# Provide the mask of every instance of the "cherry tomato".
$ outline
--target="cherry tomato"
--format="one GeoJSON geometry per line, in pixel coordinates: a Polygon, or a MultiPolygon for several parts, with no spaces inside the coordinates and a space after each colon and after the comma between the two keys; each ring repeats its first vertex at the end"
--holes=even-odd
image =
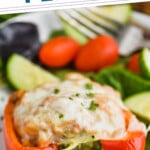
{"type": "Polygon", "coordinates": [[[127,64],[127,69],[135,73],[140,74],[140,70],[139,59],[139,55],[140,57],[139,53],[137,53],[133,55],[129,60],[127,64]]]}
{"type": "Polygon", "coordinates": [[[79,47],[79,44],[73,39],[69,37],[61,36],[62,37],[57,37],[46,42],[41,48],[39,52],[39,58],[41,62],[45,65],[49,67],[61,67],[65,66],[71,62],[74,58],[75,57],[79,47]]]}
{"type": "Polygon", "coordinates": [[[117,60],[119,56],[119,52],[118,45],[115,40],[111,37],[107,35],[102,35],[88,41],[80,50],[75,60],[75,66],[78,70],[83,71],[98,71],[98,70],[111,65],[115,63],[117,60]]]}

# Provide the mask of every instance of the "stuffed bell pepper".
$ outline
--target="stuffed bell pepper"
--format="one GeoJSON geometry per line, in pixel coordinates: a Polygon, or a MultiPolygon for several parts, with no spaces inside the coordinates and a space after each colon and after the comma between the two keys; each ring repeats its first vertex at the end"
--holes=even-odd
{"type": "Polygon", "coordinates": [[[7,150],[103,150],[144,150],[146,134],[146,128],[144,124],[137,120],[137,119],[123,104],[119,93],[110,87],[98,84],[76,73],[72,73],[67,75],[65,80],[58,83],[47,83],[27,92],[25,91],[20,91],[13,93],[10,97],[5,109],[4,116],[4,133],[7,150]]]}

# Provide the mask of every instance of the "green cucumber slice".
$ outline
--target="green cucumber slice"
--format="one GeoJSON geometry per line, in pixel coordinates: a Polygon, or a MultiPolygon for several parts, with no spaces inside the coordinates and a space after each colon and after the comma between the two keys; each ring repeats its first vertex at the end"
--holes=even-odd
{"type": "Polygon", "coordinates": [[[140,67],[143,78],[144,77],[148,79],[150,79],[150,49],[146,48],[145,48],[141,51],[140,56],[139,62],[140,60],[139,64],[140,62],[140,67]]]}
{"type": "Polygon", "coordinates": [[[148,121],[150,121],[150,91],[146,91],[148,92],[143,92],[132,96],[127,98],[125,101],[125,105],[133,112],[142,119],[148,121]]]}
{"type": "Polygon", "coordinates": [[[58,78],[54,76],[54,75],[49,72],[46,71],[37,65],[34,64],[22,56],[21,56],[17,54],[13,54],[8,60],[7,64],[6,65],[6,72],[7,78],[14,88],[18,89],[29,90],[30,90],[41,84],[45,83],[46,82],[57,82],[58,80],[58,78]]]}
{"type": "Polygon", "coordinates": [[[99,10],[101,13],[102,14],[118,21],[122,23],[127,23],[129,21],[131,13],[132,13],[132,10],[131,5],[127,4],[122,5],[124,4],[120,5],[111,5],[107,6],[99,7],[99,10]]]}
{"type": "Polygon", "coordinates": [[[81,33],[76,29],[64,21],[62,21],[63,26],[65,31],[68,36],[74,38],[76,40],[81,44],[85,44],[88,40],[88,38],[86,36],[81,33]]]}

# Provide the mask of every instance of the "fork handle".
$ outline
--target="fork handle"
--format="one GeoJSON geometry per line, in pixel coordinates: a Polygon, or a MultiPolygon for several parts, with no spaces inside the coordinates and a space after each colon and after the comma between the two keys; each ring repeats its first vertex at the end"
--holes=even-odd
{"type": "Polygon", "coordinates": [[[150,30],[150,16],[136,11],[134,11],[131,16],[131,22],[136,25],[144,29],[145,30],[150,30]]]}

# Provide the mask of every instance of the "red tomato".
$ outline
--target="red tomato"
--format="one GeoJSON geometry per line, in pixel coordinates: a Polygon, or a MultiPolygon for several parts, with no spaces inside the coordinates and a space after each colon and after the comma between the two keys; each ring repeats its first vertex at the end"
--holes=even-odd
{"type": "Polygon", "coordinates": [[[140,70],[139,59],[139,53],[137,53],[133,55],[129,60],[128,64],[127,65],[127,69],[135,73],[140,74],[140,70]]]}
{"type": "Polygon", "coordinates": [[[96,71],[103,68],[111,65],[115,63],[117,60],[119,56],[118,44],[117,44],[113,38],[107,35],[102,35],[100,36],[99,36],[94,39],[89,40],[80,50],[75,60],[75,66],[78,70],[85,71],[96,71]]]}
{"type": "Polygon", "coordinates": [[[132,132],[130,133],[129,133],[127,137],[125,139],[119,140],[103,140],[101,141],[103,149],[106,150],[144,150],[145,146],[145,140],[146,138],[144,133],[142,132],[132,132]]]}
{"type": "Polygon", "coordinates": [[[57,37],[48,41],[44,44],[43,45],[39,52],[39,58],[42,63],[47,66],[52,67],[62,67],[66,65],[71,62],[74,58],[78,50],[79,46],[79,45],[74,39],[67,37],[66,37],[60,36],[62,37],[57,37]]]}

